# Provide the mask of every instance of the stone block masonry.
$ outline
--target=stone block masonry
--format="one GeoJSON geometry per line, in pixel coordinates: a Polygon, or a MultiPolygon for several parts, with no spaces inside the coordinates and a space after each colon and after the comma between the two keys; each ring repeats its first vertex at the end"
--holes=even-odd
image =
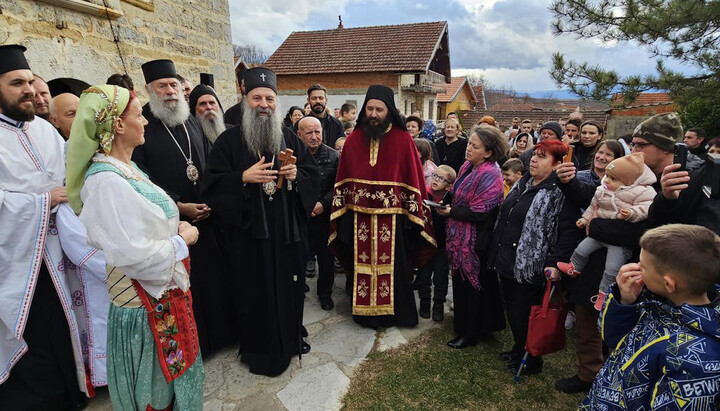
{"type": "MultiPolygon", "coordinates": [[[[109,0],[108,4],[122,12],[123,16],[111,22],[120,40],[120,46],[129,73],[142,98],[146,99],[141,64],[152,59],[167,58],[175,61],[178,72],[195,84],[199,84],[199,73],[208,72],[214,75],[216,89],[223,106],[227,108],[236,103],[236,96],[229,8],[228,0],[142,0],[155,8],[153,12],[124,1],[109,0]]],[[[47,80],[62,77],[72,77],[94,84],[103,83],[111,74],[123,71],[107,18],[80,12],[40,1],[18,0],[3,0],[0,16],[0,44],[22,44],[28,48],[26,55],[33,71],[47,80]]]]}

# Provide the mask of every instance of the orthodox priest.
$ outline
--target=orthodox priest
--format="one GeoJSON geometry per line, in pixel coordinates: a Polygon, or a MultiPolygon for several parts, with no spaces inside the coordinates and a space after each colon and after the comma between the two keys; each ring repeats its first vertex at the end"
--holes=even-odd
{"type": "Polygon", "coordinates": [[[132,159],[150,178],[154,183],[164,189],[177,204],[182,219],[196,226],[200,233],[198,242],[190,248],[191,270],[190,276],[194,309],[202,355],[206,357],[226,345],[234,343],[237,339],[231,291],[227,286],[230,274],[218,241],[218,230],[210,208],[200,199],[199,190],[204,173],[210,146],[195,118],[191,116],[188,104],[183,97],[183,89],[178,79],[174,63],[170,60],[153,60],[142,65],[149,101],[143,108],[143,114],[149,123],[145,128],[145,143],[134,150],[132,159]]]}
{"type": "Polygon", "coordinates": [[[395,105],[393,91],[386,86],[374,85],[368,89],[364,104],[358,118],[358,126],[347,138],[341,156],[332,201],[329,245],[347,272],[354,273],[352,304],[353,319],[359,324],[368,327],[411,326],[419,323],[412,286],[412,267],[420,267],[435,253],[436,243],[433,236],[429,210],[422,202],[427,198],[422,167],[417,150],[395,105]]]}
{"type": "Polygon", "coordinates": [[[64,260],[57,228],[54,222],[57,207],[68,200],[65,189],[64,141],[51,124],[35,116],[33,75],[24,56],[25,46],[6,45],[0,47],[0,264],[2,272],[0,276],[0,410],[62,410],[75,409],[84,405],[84,396],[80,390],[87,392],[77,321],[71,308],[72,301],[64,270],[64,260]]]}
{"type": "Polygon", "coordinates": [[[246,70],[244,80],[246,95],[242,102],[242,125],[231,128],[220,135],[214,145],[208,164],[202,193],[208,204],[221,221],[237,276],[234,298],[240,303],[240,342],[241,360],[249,365],[251,373],[273,376],[281,374],[288,366],[293,355],[309,351],[310,347],[302,342],[302,309],[304,294],[304,276],[307,257],[307,221],[318,197],[320,180],[318,166],[304,145],[290,129],[283,127],[281,110],[277,105],[277,86],[275,73],[265,67],[246,70]],[[291,148],[297,164],[283,164],[285,156],[281,152],[291,148]]]}

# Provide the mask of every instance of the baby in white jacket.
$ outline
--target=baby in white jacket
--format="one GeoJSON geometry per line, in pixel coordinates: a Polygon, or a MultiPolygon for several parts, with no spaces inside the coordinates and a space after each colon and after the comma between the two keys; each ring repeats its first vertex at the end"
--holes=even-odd
{"type": "MultiPolygon", "coordinates": [[[[590,205],[582,216],[575,224],[580,228],[584,228],[595,218],[612,219],[619,218],[633,223],[645,220],[648,214],[648,210],[656,195],[656,191],[650,186],[657,181],[656,175],[644,164],[644,157],[642,153],[636,153],[631,155],[616,159],[607,166],[601,185],[597,189],[590,205]]],[[[603,247],[608,249],[604,271],[597,298],[595,302],[595,308],[600,310],[608,289],[614,282],[620,268],[629,257],[631,250],[601,242],[588,236],[578,246],[574,252],[569,263],[558,262],[558,268],[565,273],[574,277],[579,275],[592,253],[603,247]]]]}

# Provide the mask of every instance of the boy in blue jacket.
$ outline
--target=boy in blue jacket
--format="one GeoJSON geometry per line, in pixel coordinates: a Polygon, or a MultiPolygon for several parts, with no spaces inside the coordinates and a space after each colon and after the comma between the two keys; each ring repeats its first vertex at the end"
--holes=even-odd
{"type": "Polygon", "coordinates": [[[614,350],[598,374],[587,397],[580,406],[579,410],[716,410],[720,405],[720,285],[720,237],[705,227],[673,224],[659,227],[644,234],[640,241],[641,251],[639,264],[628,264],[622,267],[617,277],[617,283],[611,287],[599,320],[600,331],[605,342],[614,350]]]}

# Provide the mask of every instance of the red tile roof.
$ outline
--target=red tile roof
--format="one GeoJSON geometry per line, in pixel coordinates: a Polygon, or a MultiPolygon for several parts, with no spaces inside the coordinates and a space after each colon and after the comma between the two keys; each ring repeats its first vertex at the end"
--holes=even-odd
{"type": "Polygon", "coordinates": [[[668,93],[641,93],[633,100],[629,102],[623,102],[623,93],[617,93],[612,96],[612,105],[616,107],[632,108],[635,107],[657,105],[669,105],[674,103],[668,93]]]}
{"type": "MultiPolygon", "coordinates": [[[[517,117],[522,120],[529,119],[533,122],[533,127],[537,122],[557,121],[560,117],[567,116],[569,113],[543,111],[538,110],[526,111],[522,110],[510,111],[500,111],[496,112],[483,110],[462,111],[459,116],[462,126],[466,129],[472,128],[483,116],[488,115],[492,116],[496,121],[500,128],[504,131],[512,124],[513,117],[517,117]]],[[[593,110],[582,111],[584,120],[594,120],[604,126],[607,120],[608,115],[605,111],[593,110]]]]}
{"type": "Polygon", "coordinates": [[[293,32],[272,55],[265,64],[279,75],[366,72],[426,72],[444,33],[447,29],[447,21],[425,23],[336,29],[316,31],[293,32]]]}
{"type": "Polygon", "coordinates": [[[476,105],[477,109],[481,110],[485,110],[487,109],[486,102],[485,93],[484,89],[482,85],[477,85],[479,86],[473,86],[473,89],[475,94],[478,101],[476,105]]]}
{"type": "MultiPolygon", "coordinates": [[[[446,85],[441,85],[440,87],[444,88],[445,92],[437,94],[437,103],[449,103],[453,102],[459,93],[461,89],[467,81],[467,77],[451,77],[451,83],[446,85]]],[[[472,90],[471,88],[468,89],[472,90]]]]}

